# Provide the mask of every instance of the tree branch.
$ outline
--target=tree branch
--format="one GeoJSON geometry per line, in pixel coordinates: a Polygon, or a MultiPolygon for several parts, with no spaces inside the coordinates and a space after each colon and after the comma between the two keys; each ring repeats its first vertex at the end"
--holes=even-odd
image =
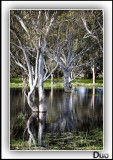
{"type": "Polygon", "coordinates": [[[84,49],[78,54],[73,57],[68,65],[68,66],[72,66],[71,65],[76,58],[81,55],[90,50],[93,46],[93,45],[88,48],[89,49],[84,50],[84,49]]]}
{"type": "Polygon", "coordinates": [[[95,18],[101,29],[103,32],[103,28],[95,14],[93,10],[92,11],[92,12],[95,18]]]}
{"type": "Polygon", "coordinates": [[[55,67],[50,73],[44,80],[45,82],[57,68],[58,66],[58,62],[57,65],[55,67]]]}
{"type": "Polygon", "coordinates": [[[83,70],[83,68],[77,75],[75,78],[71,79],[71,81],[75,80],[80,74],[83,70]]]}
{"type": "Polygon", "coordinates": [[[68,42],[69,40],[68,45],[68,52],[67,65],[69,64],[71,58],[73,46],[73,41],[71,33],[70,33],[69,38],[68,42]]]}
{"type": "Polygon", "coordinates": [[[15,16],[20,23],[22,27],[29,36],[28,30],[23,21],[22,18],[21,18],[17,15],[15,15],[15,16]]]}
{"type": "MultiPolygon", "coordinates": [[[[96,37],[93,32],[89,30],[86,22],[85,18],[81,17],[83,18],[81,18],[86,29],[86,30],[92,38],[96,39],[98,43],[101,50],[102,52],[103,50],[103,49],[100,43],[99,37],[98,36],[96,32],[96,37]]],[[[86,35],[85,38],[87,38],[86,35]]]]}
{"type": "Polygon", "coordinates": [[[91,63],[93,61],[90,61],[84,64],[74,66],[76,67],[69,68],[69,71],[71,71],[76,68],[84,66],[91,63]]]}
{"type": "Polygon", "coordinates": [[[16,58],[10,50],[10,53],[12,57],[15,62],[19,67],[23,68],[27,75],[29,76],[28,72],[24,65],[23,65],[18,61],[20,60],[16,60],[16,58]]]}
{"type": "Polygon", "coordinates": [[[46,72],[44,76],[44,80],[45,79],[50,67],[52,61],[51,59],[51,63],[50,61],[48,68],[45,62],[45,61],[44,59],[44,64],[46,72]]]}
{"type": "MultiPolygon", "coordinates": [[[[52,24],[54,20],[55,11],[52,16],[49,24],[46,28],[46,30],[45,37],[46,37],[52,24]]],[[[49,15],[48,14],[48,16],[49,16],[49,15]]],[[[47,18],[47,17],[46,16],[46,18],[47,18]]]]}
{"type": "Polygon", "coordinates": [[[12,44],[16,46],[17,48],[22,49],[22,47],[13,42],[9,42],[12,44]]]}

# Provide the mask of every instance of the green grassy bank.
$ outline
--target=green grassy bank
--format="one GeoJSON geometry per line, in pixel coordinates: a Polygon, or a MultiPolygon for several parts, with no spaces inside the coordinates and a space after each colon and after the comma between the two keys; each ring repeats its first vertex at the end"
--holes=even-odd
{"type": "MultiPolygon", "coordinates": [[[[74,86],[78,86],[93,87],[103,87],[103,79],[98,79],[97,78],[96,83],[97,84],[93,85],[93,80],[91,79],[77,79],[73,81],[72,82],[72,88],[74,86]],[[76,82],[78,83],[75,83],[76,82]]],[[[10,88],[23,88],[23,84],[22,79],[19,79],[13,78],[11,79],[10,80],[10,88]]],[[[53,88],[63,88],[64,87],[63,82],[54,82],[53,86],[52,84],[53,88]]],[[[51,88],[51,83],[50,79],[46,80],[44,83],[44,87],[47,88],[51,88]]],[[[59,78],[61,79],[54,79],[54,81],[63,81],[63,79],[59,78]]],[[[38,88],[38,85],[37,86],[38,88]]]]}

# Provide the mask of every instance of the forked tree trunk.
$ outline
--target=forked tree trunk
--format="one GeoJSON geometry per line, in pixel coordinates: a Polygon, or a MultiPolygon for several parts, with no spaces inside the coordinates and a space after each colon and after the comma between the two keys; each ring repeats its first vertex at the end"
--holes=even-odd
{"type": "Polygon", "coordinates": [[[64,71],[64,91],[67,92],[71,92],[71,88],[72,88],[70,80],[70,72],[68,71],[64,71]]]}

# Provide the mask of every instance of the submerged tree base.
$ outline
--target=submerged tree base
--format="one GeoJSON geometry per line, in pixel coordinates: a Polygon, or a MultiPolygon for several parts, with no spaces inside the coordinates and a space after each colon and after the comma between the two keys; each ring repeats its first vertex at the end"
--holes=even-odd
{"type": "Polygon", "coordinates": [[[89,131],[79,132],[80,133],[73,131],[73,132],[55,133],[48,133],[43,136],[43,141],[42,146],[38,146],[38,143],[36,146],[32,144],[31,146],[28,145],[28,141],[18,140],[11,140],[10,149],[11,150],[103,150],[103,131],[97,128],[97,129],[89,131]]]}

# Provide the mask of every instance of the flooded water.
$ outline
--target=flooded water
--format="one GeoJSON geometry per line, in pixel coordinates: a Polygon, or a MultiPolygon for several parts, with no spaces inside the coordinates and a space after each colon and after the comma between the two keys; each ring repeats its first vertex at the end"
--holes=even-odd
{"type": "MultiPolygon", "coordinates": [[[[22,94],[22,90],[20,89],[10,89],[10,142],[13,140],[23,140],[23,136],[24,134],[24,139],[28,141],[30,146],[32,141],[34,145],[44,146],[43,141],[51,140],[52,138],[55,139],[57,135],[61,135],[57,137],[59,138],[59,143],[63,140],[62,133],[66,136],[75,132],[79,133],[85,132],[89,132],[96,128],[101,129],[102,129],[103,125],[103,89],[101,88],[94,88],[90,89],[83,87],[75,87],[77,88],[73,88],[72,93],[64,93],[64,89],[45,89],[45,103],[47,107],[47,113],[38,113],[32,112],[27,103],[26,97],[22,94]],[[26,132],[26,126],[28,127],[26,132]]],[[[48,147],[46,147],[47,150],[51,143],[54,147],[56,142],[51,141],[53,142],[48,142],[48,147]]],[[[35,100],[38,105],[38,94],[36,91],[35,95],[36,99],[35,100]]],[[[68,142],[64,141],[63,141],[64,145],[68,142]]],[[[73,141],[73,139],[70,140],[73,141]]]]}

